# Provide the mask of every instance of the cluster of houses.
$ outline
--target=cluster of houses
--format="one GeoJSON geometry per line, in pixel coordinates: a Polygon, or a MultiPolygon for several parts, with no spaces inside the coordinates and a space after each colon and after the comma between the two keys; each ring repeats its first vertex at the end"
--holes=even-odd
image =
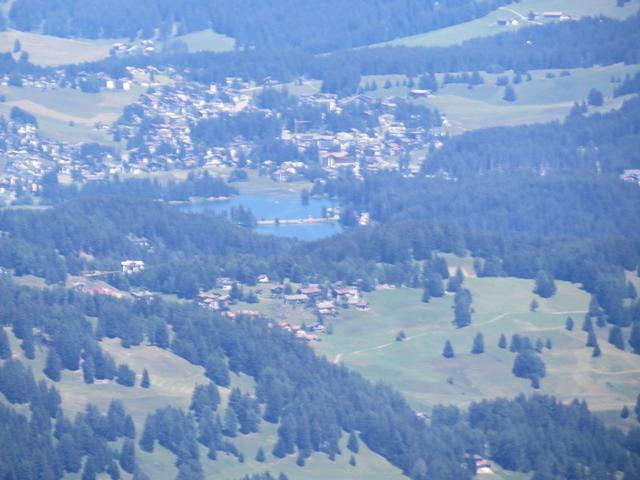
{"type": "Polygon", "coordinates": [[[107,296],[120,299],[125,297],[125,294],[109,286],[91,283],[81,282],[75,282],[72,286],[74,290],[79,292],[88,294],[93,295],[100,295],[107,296]]]}
{"type": "Polygon", "coordinates": [[[141,136],[143,131],[144,145],[135,145],[127,154],[127,169],[135,174],[181,168],[231,166],[237,165],[240,152],[246,151],[251,147],[241,141],[235,141],[223,148],[201,148],[192,141],[191,132],[193,125],[203,119],[219,117],[224,114],[235,115],[243,112],[260,110],[251,103],[251,97],[233,88],[237,79],[230,78],[225,86],[211,85],[207,88],[199,84],[182,82],[172,85],[167,85],[154,88],[141,95],[137,101],[127,107],[124,114],[113,128],[120,139],[127,140],[141,136]]]}
{"type": "Polygon", "coordinates": [[[37,127],[29,123],[23,124],[10,121],[0,121],[0,142],[3,146],[2,154],[4,167],[0,172],[0,200],[4,199],[5,203],[14,198],[16,194],[37,194],[42,190],[41,179],[54,168],[55,164],[61,161],[72,162],[73,154],[63,143],[46,141],[40,138],[37,127]]]}
{"type": "MultiPolygon", "coordinates": [[[[83,182],[102,181],[115,175],[132,174],[143,175],[152,172],[176,169],[257,166],[275,180],[286,182],[309,177],[310,165],[299,159],[317,155],[317,162],[331,177],[346,169],[359,176],[363,173],[398,167],[411,151],[424,147],[432,141],[432,132],[423,127],[411,128],[396,119],[394,113],[404,99],[393,97],[381,100],[362,94],[344,98],[322,93],[295,98],[300,106],[307,106],[338,114],[354,106],[376,120],[376,127],[364,131],[354,128],[335,132],[316,129],[299,129],[297,121],[293,130],[283,129],[279,135],[280,140],[294,144],[301,155],[297,158],[251,158],[255,145],[240,136],[235,138],[222,147],[207,147],[193,143],[192,126],[202,119],[238,115],[244,112],[260,112],[266,116],[280,115],[274,111],[257,107],[253,95],[256,90],[240,79],[231,77],[220,84],[205,85],[185,81],[171,68],[162,72],[150,66],[145,68],[128,67],[128,78],[112,78],[108,74],[77,72],[70,81],[62,69],[46,77],[23,76],[23,85],[41,89],[78,88],[90,81],[101,89],[114,90],[149,89],[133,103],[127,106],[121,118],[113,125],[97,123],[95,129],[113,136],[115,141],[129,145],[121,152],[114,150],[101,152],[99,158],[82,158],[81,145],[43,139],[34,125],[9,125],[0,135],[7,145],[4,168],[0,173],[0,200],[10,201],[21,194],[39,194],[42,176],[56,167],[64,179],[83,182]],[[161,73],[173,80],[171,84],[158,84],[154,78],[161,73]]],[[[114,52],[123,52],[132,47],[126,44],[113,44],[114,52]]],[[[0,84],[9,84],[10,78],[0,76],[0,84]]]]}
{"type": "Polygon", "coordinates": [[[369,311],[369,304],[364,300],[358,287],[355,286],[345,285],[341,282],[336,282],[328,289],[323,289],[319,284],[312,284],[297,289],[295,293],[285,293],[285,288],[281,286],[271,287],[271,298],[282,298],[284,305],[295,306],[303,306],[313,309],[319,316],[335,316],[339,313],[339,308],[353,308],[360,311],[369,311]]]}
{"type": "MultiPolygon", "coordinates": [[[[381,101],[367,95],[359,94],[339,99],[335,95],[319,93],[305,97],[300,97],[298,101],[302,105],[309,105],[313,107],[323,107],[338,114],[349,105],[356,104],[368,114],[377,116],[378,126],[372,131],[365,132],[352,127],[349,131],[329,132],[303,132],[283,130],[281,139],[295,144],[300,152],[311,150],[318,152],[320,165],[331,177],[343,170],[351,170],[358,178],[365,170],[374,173],[384,169],[397,168],[400,164],[400,159],[415,149],[424,147],[431,139],[431,132],[423,127],[408,128],[405,124],[395,119],[394,112],[404,99],[397,97],[390,97],[381,101]]],[[[272,173],[272,179],[279,181],[291,181],[303,176],[307,166],[301,162],[288,162],[280,164],[272,173]]],[[[415,97],[429,96],[430,91],[416,91],[415,97]]]]}
{"type": "Polygon", "coordinates": [[[296,336],[299,339],[307,341],[318,341],[319,337],[317,335],[308,332],[299,325],[292,325],[287,322],[281,322],[277,325],[282,329],[289,332],[293,332],[296,336]]]}

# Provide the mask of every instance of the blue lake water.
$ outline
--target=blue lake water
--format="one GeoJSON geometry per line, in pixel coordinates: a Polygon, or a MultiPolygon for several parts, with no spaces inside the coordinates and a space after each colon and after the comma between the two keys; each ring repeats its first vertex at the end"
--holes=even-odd
{"type": "MultiPolygon", "coordinates": [[[[183,207],[186,211],[197,212],[209,210],[219,213],[227,211],[232,207],[241,206],[251,210],[256,220],[297,219],[311,217],[321,217],[323,207],[335,207],[338,203],[325,199],[310,199],[309,205],[302,205],[299,194],[290,194],[277,197],[273,197],[266,195],[256,195],[242,194],[225,201],[214,201],[189,205],[183,207]]],[[[302,240],[313,240],[322,238],[341,232],[341,226],[334,222],[310,224],[262,225],[257,227],[256,231],[260,233],[286,237],[298,238],[302,240]]]]}

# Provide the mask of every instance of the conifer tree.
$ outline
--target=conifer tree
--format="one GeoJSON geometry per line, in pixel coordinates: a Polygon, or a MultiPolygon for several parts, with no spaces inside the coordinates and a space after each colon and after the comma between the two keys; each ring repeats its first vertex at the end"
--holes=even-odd
{"type": "Polygon", "coordinates": [[[592,353],[592,357],[600,357],[601,355],[601,350],[598,344],[599,343],[596,343],[593,349],[592,353]]]}
{"type": "Polygon", "coordinates": [[[153,416],[149,415],[146,419],[144,427],[142,436],[139,442],[139,445],[142,450],[151,454],[154,450],[154,448],[156,437],[155,421],[153,416]]]}
{"type": "Polygon", "coordinates": [[[515,102],[516,100],[516,95],[515,91],[511,85],[507,85],[505,88],[504,92],[503,99],[504,100],[508,102],[515,102]]]}
{"type": "Polygon", "coordinates": [[[570,316],[566,318],[565,325],[566,330],[571,331],[573,330],[574,326],[574,320],[570,316]]]}
{"type": "Polygon", "coordinates": [[[479,354],[484,353],[484,342],[482,333],[478,332],[474,338],[471,353],[474,354],[479,354]]]}
{"type": "Polygon", "coordinates": [[[622,419],[626,419],[629,417],[630,413],[628,408],[625,404],[622,408],[620,415],[622,419]]]}
{"type": "Polygon", "coordinates": [[[11,358],[12,354],[11,348],[8,336],[4,328],[0,327],[0,359],[5,360],[11,358]]]}
{"type": "Polygon", "coordinates": [[[120,465],[123,470],[128,473],[133,473],[135,469],[136,464],[135,453],[135,445],[131,439],[125,439],[121,451],[119,459],[120,465]]]}
{"type": "Polygon", "coordinates": [[[260,463],[264,463],[266,461],[266,457],[264,451],[262,447],[260,447],[257,452],[255,459],[256,461],[260,463]]]}
{"type": "Polygon", "coordinates": [[[353,467],[355,467],[357,464],[354,454],[350,456],[349,464],[353,467]]]}
{"type": "Polygon", "coordinates": [[[553,296],[556,291],[556,287],[553,278],[549,274],[549,273],[543,270],[540,270],[536,278],[535,283],[534,293],[538,295],[543,298],[549,298],[553,296]]]}
{"type": "Polygon", "coordinates": [[[48,378],[55,382],[60,381],[61,377],[61,369],[62,367],[60,358],[57,353],[53,348],[50,348],[47,354],[45,367],[43,371],[48,378]]]}
{"type": "Polygon", "coordinates": [[[150,379],[149,374],[146,368],[143,371],[142,379],[140,385],[141,387],[146,389],[150,388],[150,379]]]}
{"type": "Polygon", "coordinates": [[[539,304],[536,298],[533,298],[530,304],[530,310],[531,312],[535,312],[538,310],[539,306],[539,304]]]}
{"type": "Polygon", "coordinates": [[[126,415],[125,419],[123,435],[126,437],[134,440],[136,432],[135,425],[132,419],[131,415],[126,415]]]}
{"type": "Polygon", "coordinates": [[[549,338],[547,338],[545,343],[545,347],[549,350],[553,349],[552,348],[552,340],[549,338]]]}
{"type": "Polygon", "coordinates": [[[544,345],[541,339],[539,338],[537,338],[535,344],[535,349],[537,353],[542,353],[544,345]]]}
{"type": "Polygon", "coordinates": [[[348,438],[347,447],[350,451],[357,454],[359,451],[359,443],[357,437],[357,436],[354,431],[351,431],[348,438]]]}
{"type": "Polygon", "coordinates": [[[591,318],[592,317],[587,316],[586,315],[582,326],[582,330],[586,332],[592,332],[593,330],[593,324],[591,318]]]}
{"type": "Polygon", "coordinates": [[[621,350],[625,350],[624,342],[624,338],[623,333],[620,327],[616,325],[611,328],[609,334],[608,342],[613,345],[617,348],[621,350]]]}
{"type": "Polygon", "coordinates": [[[635,354],[640,354],[640,322],[635,321],[632,326],[630,337],[628,341],[629,345],[631,346],[635,354]]]}
{"type": "Polygon", "coordinates": [[[236,437],[238,429],[238,419],[236,414],[233,408],[228,407],[225,411],[223,425],[223,432],[225,436],[232,437],[236,437]]]}
{"type": "Polygon", "coordinates": [[[425,287],[423,290],[422,296],[421,299],[422,303],[429,303],[431,298],[431,296],[429,288],[425,287]]]}
{"type": "Polygon", "coordinates": [[[428,275],[427,283],[427,287],[432,298],[433,297],[442,297],[445,291],[443,281],[441,276],[437,273],[432,273],[428,275]]]}
{"type": "Polygon", "coordinates": [[[502,349],[506,349],[507,347],[507,342],[504,333],[501,333],[498,344],[498,347],[502,349]]]}
{"type": "Polygon", "coordinates": [[[452,358],[455,356],[453,348],[449,340],[447,340],[444,347],[442,355],[446,358],[452,358]]]}
{"type": "Polygon", "coordinates": [[[84,361],[83,359],[82,365],[83,381],[87,384],[93,384],[95,380],[95,374],[94,363],[93,359],[91,355],[87,355],[84,361]]]}
{"type": "Polygon", "coordinates": [[[82,475],[81,480],[96,480],[96,470],[95,461],[92,455],[89,455],[86,460],[85,463],[82,475]]]}
{"type": "Polygon", "coordinates": [[[454,299],[454,325],[458,328],[462,328],[471,324],[471,305],[472,299],[470,291],[466,289],[459,289],[456,293],[454,299]]]}
{"type": "Polygon", "coordinates": [[[594,331],[592,330],[593,331],[589,331],[586,343],[586,346],[591,347],[595,347],[597,343],[597,338],[594,331]]]}

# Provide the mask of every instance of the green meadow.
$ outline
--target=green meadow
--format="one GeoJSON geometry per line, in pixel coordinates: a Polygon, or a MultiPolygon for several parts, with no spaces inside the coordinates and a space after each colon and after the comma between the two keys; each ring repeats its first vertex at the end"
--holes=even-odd
{"type": "MultiPolygon", "coordinates": [[[[604,103],[602,107],[590,108],[591,112],[608,110],[620,107],[627,97],[613,98],[613,92],[618,83],[611,83],[612,78],[623,80],[626,75],[633,75],[639,71],[638,65],[627,65],[617,64],[609,66],[599,66],[583,69],[570,69],[563,75],[560,70],[532,70],[530,82],[524,76],[520,84],[512,85],[516,93],[516,102],[503,101],[505,87],[496,85],[496,81],[499,76],[505,75],[512,81],[514,74],[510,71],[500,75],[481,72],[485,83],[470,88],[465,84],[452,83],[442,86],[433,97],[417,100],[417,102],[436,108],[446,117],[448,123],[444,130],[449,133],[456,134],[480,128],[550,122],[564,119],[575,103],[585,101],[592,87],[603,91],[604,103]]],[[[410,89],[401,83],[407,79],[402,75],[363,76],[361,86],[376,82],[377,90],[366,93],[379,98],[396,95],[405,97],[410,89]],[[388,79],[392,86],[386,90],[384,86],[388,79]]],[[[444,74],[437,74],[438,81],[441,86],[444,74]]]]}
{"type": "Polygon", "coordinates": [[[179,40],[184,42],[187,46],[190,52],[199,52],[204,51],[221,52],[232,51],[235,47],[235,39],[222,34],[217,33],[210,29],[178,36],[171,39],[168,42],[179,40]]]}
{"type": "Polygon", "coordinates": [[[99,93],[86,93],[72,89],[51,89],[45,90],[33,87],[21,87],[1,86],[0,91],[5,97],[5,102],[0,104],[0,114],[8,117],[12,107],[17,106],[35,115],[39,123],[40,128],[45,136],[58,140],[74,142],[99,142],[105,144],[111,144],[111,137],[94,129],[94,125],[99,122],[109,125],[117,119],[126,105],[133,102],[144,91],[143,87],[134,86],[128,91],[103,91],[99,93]]]}
{"type": "Polygon", "coordinates": [[[103,40],[72,39],[56,37],[29,32],[11,30],[0,32],[0,52],[12,51],[15,40],[19,40],[23,51],[29,53],[30,61],[37,65],[50,66],[96,61],[107,57],[112,44],[116,41],[111,39],[103,40]]]}
{"type": "Polygon", "coordinates": [[[372,45],[373,47],[390,45],[395,46],[422,47],[443,47],[461,43],[474,38],[489,36],[532,25],[541,24],[540,20],[528,21],[527,17],[530,11],[540,13],[546,11],[560,11],[574,18],[602,15],[619,19],[624,19],[636,13],[640,8],[640,0],[633,0],[627,3],[622,7],[617,7],[615,1],[601,0],[524,0],[496,9],[485,16],[468,22],[421,34],[395,39],[390,41],[372,45]],[[498,20],[508,20],[515,19],[520,23],[514,26],[503,26],[497,24],[498,20]]]}
{"type": "Polygon", "coordinates": [[[547,368],[547,376],[542,380],[539,392],[554,395],[566,402],[576,398],[585,399],[593,410],[607,416],[613,423],[619,420],[617,414],[624,405],[633,406],[640,381],[640,357],[627,351],[619,351],[607,343],[608,328],[595,328],[603,356],[591,358],[591,348],[585,347],[586,333],[580,330],[589,299],[588,294],[571,283],[557,282],[558,293],[550,299],[537,298],[540,306],[536,313],[530,311],[533,281],[512,278],[470,278],[465,278],[465,285],[473,294],[473,324],[458,330],[453,325],[452,295],[421,304],[421,291],[414,289],[381,289],[366,296],[372,307],[369,312],[344,311],[333,321],[334,335],[323,335],[315,347],[319,353],[359,371],[369,378],[391,384],[406,395],[416,409],[428,412],[436,403],[453,404],[464,407],[483,398],[512,397],[520,393],[530,394],[534,392],[527,380],[515,378],[511,372],[515,354],[497,347],[500,334],[504,333],[509,341],[512,334],[528,335],[534,343],[537,338],[552,340],[552,350],[544,349],[542,356],[547,368]],[[472,355],[470,351],[474,337],[479,331],[484,335],[485,354],[472,355]],[[447,360],[441,355],[445,340],[451,340],[456,356],[447,360]],[[567,315],[574,318],[576,326],[572,332],[565,330],[564,325],[567,315]],[[395,335],[403,330],[408,338],[401,342],[395,341],[395,335]]]}

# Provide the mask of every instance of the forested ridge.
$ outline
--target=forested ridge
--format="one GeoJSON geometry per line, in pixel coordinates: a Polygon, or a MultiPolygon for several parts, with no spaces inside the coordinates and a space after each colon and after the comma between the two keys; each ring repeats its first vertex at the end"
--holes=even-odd
{"type": "MultiPolygon", "coordinates": [[[[117,458],[123,471],[136,471],[133,443],[126,442],[118,455],[107,442],[122,436],[135,439],[140,449],[152,452],[157,441],[176,454],[180,478],[203,478],[198,442],[209,449],[208,457],[214,461],[218,450],[240,455],[233,443],[233,437],[259,430],[261,421],[279,423],[278,440],[270,447],[275,457],[296,453],[301,463],[314,452],[332,457],[341,454],[337,441],[346,432],[357,432],[361,441],[416,480],[431,479],[470,478],[475,471],[464,455],[481,454],[495,459],[515,470],[535,471],[536,479],[572,478],[593,480],[621,471],[626,479],[635,478],[639,468],[638,429],[632,429],[628,435],[606,427],[591,415],[583,402],[565,406],[548,397],[519,398],[514,401],[494,400],[472,405],[468,418],[454,407],[435,407],[429,424],[418,418],[399,394],[385,386],[371,384],[361,376],[316,356],[304,342],[264,321],[237,316],[234,321],[190,304],[119,300],[101,296],[88,296],[60,288],[41,291],[14,285],[7,276],[0,277],[0,323],[22,339],[22,348],[29,359],[31,349],[47,349],[49,357],[60,357],[58,369],[81,370],[86,383],[92,383],[87,364],[95,369],[96,378],[113,378],[123,367],[114,374],[107,354],[102,351],[98,340],[104,337],[119,338],[125,348],[145,342],[169,349],[192,363],[205,366],[207,376],[219,386],[228,386],[230,372],[247,374],[257,379],[256,393],[233,390],[223,424],[214,418],[220,399],[214,386],[194,390],[190,413],[169,407],[150,414],[141,434],[130,428],[123,405],[114,401],[104,417],[92,405],[72,423],[59,411],[60,401],[55,389],[35,382],[18,360],[5,360],[0,368],[0,390],[12,404],[30,403],[33,413],[30,421],[13,410],[2,407],[0,412],[7,420],[0,429],[5,439],[12,438],[12,455],[0,464],[3,474],[25,478],[61,478],[63,473],[78,471],[82,457],[87,456],[84,468],[112,474],[117,458]],[[226,416],[235,415],[240,423],[240,431],[231,431],[226,416]],[[28,456],[26,452],[36,444],[41,445],[38,456],[28,456]],[[46,477],[37,469],[38,459],[48,465],[46,477]],[[95,329],[83,317],[89,315],[98,319],[95,329]],[[30,422],[29,435],[16,433],[30,422]]],[[[55,383],[57,377],[48,360],[45,372],[55,383]]]]}
{"type": "MultiPolygon", "coordinates": [[[[473,176],[482,174],[528,172],[534,175],[555,173],[590,174],[606,173],[619,174],[625,169],[640,168],[640,161],[635,153],[640,135],[640,99],[634,98],[624,103],[620,109],[604,113],[585,114],[586,107],[576,105],[564,122],[483,129],[446,139],[443,148],[430,153],[423,164],[423,172],[431,174],[444,170],[454,177],[473,176]]],[[[630,86],[620,85],[629,93],[633,93],[630,86]]]]}
{"type": "Polygon", "coordinates": [[[112,57],[103,61],[69,67],[70,71],[108,72],[116,76],[126,75],[124,67],[128,65],[141,67],[151,65],[158,67],[170,65],[180,70],[189,79],[202,82],[222,81],[229,76],[236,76],[251,80],[261,81],[268,77],[281,81],[289,81],[301,76],[320,79],[345,78],[345,82],[357,87],[360,75],[387,74],[403,74],[414,76],[427,72],[468,72],[484,70],[498,72],[510,69],[520,72],[536,69],[579,68],[623,62],[630,64],[640,62],[640,13],[625,20],[618,20],[602,17],[586,17],[579,20],[526,27],[516,31],[468,40],[459,45],[444,47],[384,47],[348,49],[325,55],[314,55],[295,45],[279,48],[252,49],[221,53],[202,52],[196,53],[160,53],[144,56],[112,57]]]}
{"type": "Polygon", "coordinates": [[[60,0],[53,2],[38,0],[18,0],[13,2],[9,11],[9,19],[18,30],[30,31],[41,29],[46,34],[64,37],[113,38],[152,38],[158,31],[161,38],[171,37],[177,27],[177,33],[182,34],[211,28],[235,38],[239,48],[300,48],[314,52],[363,45],[428,31],[471,20],[483,16],[502,5],[509,4],[513,0],[457,0],[445,2],[411,0],[373,1],[356,0],[347,3],[335,0],[312,2],[281,0],[266,2],[251,0],[182,0],[178,1],[150,0],[131,2],[124,0],[60,0]]]}

